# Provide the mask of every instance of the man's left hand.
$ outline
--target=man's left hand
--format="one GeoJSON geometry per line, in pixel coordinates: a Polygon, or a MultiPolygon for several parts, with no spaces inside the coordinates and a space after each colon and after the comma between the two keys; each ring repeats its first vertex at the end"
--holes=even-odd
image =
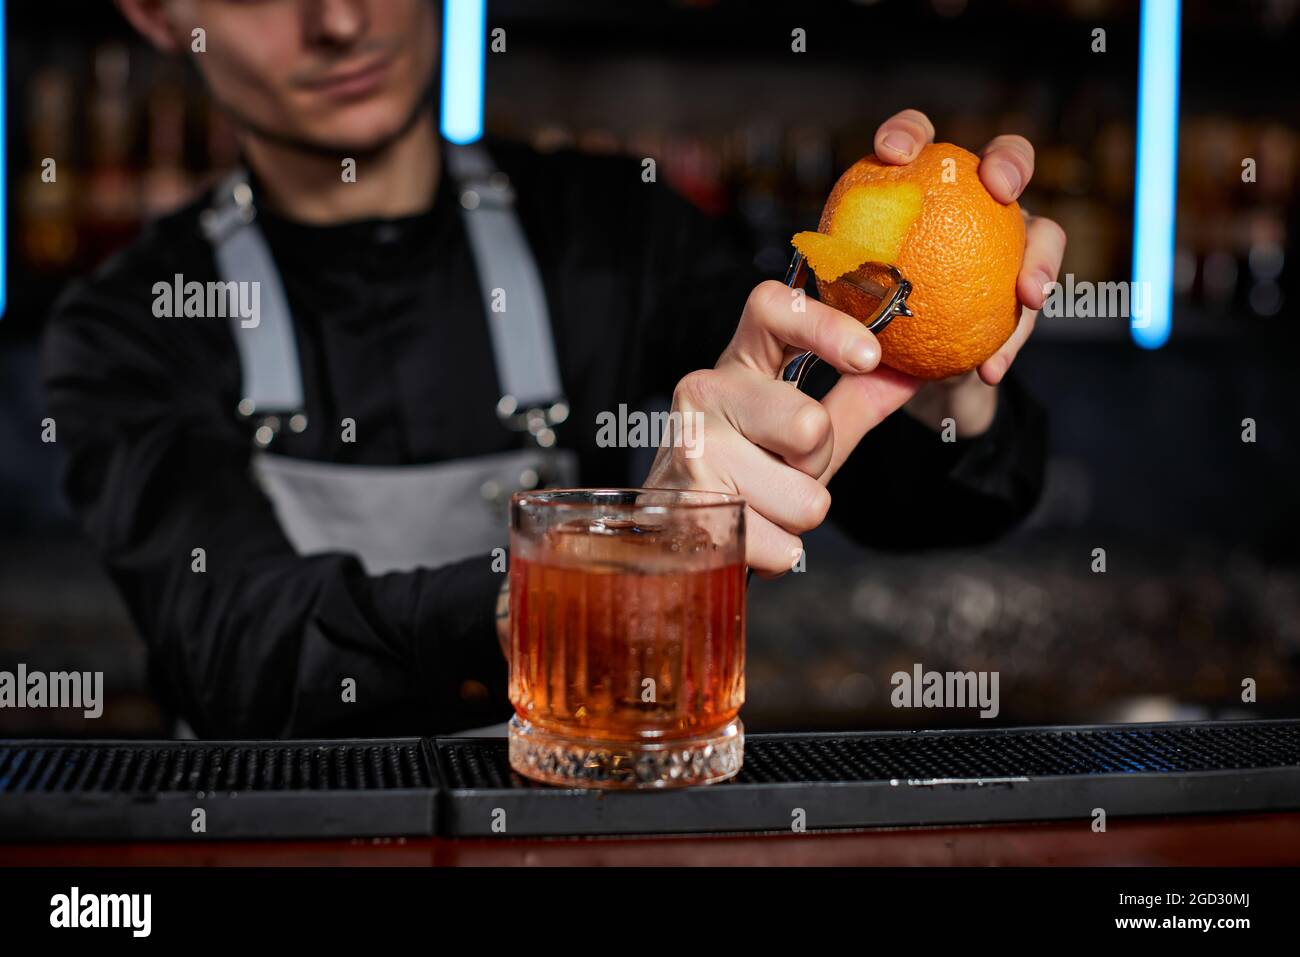
{"type": "MultiPolygon", "coordinates": [[[[1017,327],[1005,345],[971,373],[924,385],[905,407],[909,413],[938,431],[944,418],[953,417],[959,437],[982,434],[992,421],[996,408],[996,388],[1033,330],[1037,313],[1045,301],[1048,285],[1056,280],[1066,244],[1065,231],[1054,221],[1026,213],[1026,248],[1017,282],[1017,292],[1023,307],[1017,327]]],[[[1001,135],[994,138],[982,151],[978,175],[990,195],[1006,205],[1018,199],[1031,179],[1034,169],[1034,149],[1023,136],[1001,135]]],[[[885,164],[904,165],[915,159],[923,146],[934,141],[935,130],[929,119],[917,110],[904,110],[884,122],[875,134],[874,147],[877,158],[885,164]]]]}

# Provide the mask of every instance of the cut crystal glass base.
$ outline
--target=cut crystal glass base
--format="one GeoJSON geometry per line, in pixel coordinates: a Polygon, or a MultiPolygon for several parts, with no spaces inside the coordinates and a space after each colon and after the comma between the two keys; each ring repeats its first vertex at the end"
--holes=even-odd
{"type": "Polygon", "coordinates": [[[680,787],[720,782],[737,774],[743,762],[743,723],[737,718],[711,734],[660,742],[616,742],[579,738],[544,731],[515,715],[509,723],[509,758],[512,769],[529,778],[543,783],[580,788],[647,789],[680,787]]]}

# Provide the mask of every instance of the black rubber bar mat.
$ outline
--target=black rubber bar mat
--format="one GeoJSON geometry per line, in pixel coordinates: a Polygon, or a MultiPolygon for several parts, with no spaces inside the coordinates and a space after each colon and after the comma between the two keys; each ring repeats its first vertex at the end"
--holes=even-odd
{"type": "Polygon", "coordinates": [[[262,742],[16,740],[0,742],[0,841],[179,840],[427,835],[496,837],[766,831],[1078,818],[1087,827],[1098,807],[1111,816],[1300,809],[1300,720],[939,731],[746,736],[744,767],[736,779],[722,784],[673,791],[619,792],[562,789],[533,784],[510,771],[504,739],[464,738],[262,742]]]}
{"type": "Polygon", "coordinates": [[[103,840],[175,840],[422,835],[434,833],[434,780],[427,742],[417,738],[266,742],[168,741],[0,741],[0,841],[103,840]]]}
{"type": "Polygon", "coordinates": [[[750,735],[745,740],[744,766],[736,779],[720,784],[674,791],[626,792],[560,789],[531,784],[510,770],[503,739],[437,738],[434,749],[441,783],[438,818],[442,833],[459,836],[509,836],[752,831],[1072,819],[1090,827],[1097,808],[1112,816],[1206,813],[1300,808],[1300,721],[1227,722],[841,734],[750,735]]]}

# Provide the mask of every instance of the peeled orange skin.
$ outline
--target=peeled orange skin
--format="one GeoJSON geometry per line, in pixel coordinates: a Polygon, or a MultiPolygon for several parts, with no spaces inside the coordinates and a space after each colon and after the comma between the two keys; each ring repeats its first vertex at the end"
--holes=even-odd
{"type": "MultiPolygon", "coordinates": [[[[1018,203],[1002,205],[988,193],[978,176],[979,158],[952,143],[926,145],[915,160],[904,166],[882,164],[872,155],[855,162],[836,182],[822,212],[818,232],[854,244],[839,256],[840,263],[865,253],[869,260],[894,264],[913,287],[907,303],[914,315],[896,317],[878,336],[884,365],[925,380],[948,378],[972,370],[994,354],[1015,331],[1021,309],[1015,286],[1025,250],[1025,225],[1018,203]]],[[[842,282],[817,277],[821,300],[859,319],[866,319],[879,301],[842,282]]],[[[817,265],[810,256],[809,263],[816,274],[817,265]]],[[[827,271],[834,279],[839,268],[827,271]]]]}

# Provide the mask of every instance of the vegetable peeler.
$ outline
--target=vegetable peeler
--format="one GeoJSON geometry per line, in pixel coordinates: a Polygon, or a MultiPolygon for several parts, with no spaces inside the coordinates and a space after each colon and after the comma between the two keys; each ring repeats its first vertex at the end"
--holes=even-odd
{"type": "MultiPolygon", "coordinates": [[[[844,274],[837,281],[846,283],[871,297],[879,300],[879,304],[867,319],[863,320],[868,330],[874,334],[884,329],[897,316],[911,317],[912,313],[908,307],[907,300],[912,290],[912,285],[895,266],[869,261],[852,272],[844,274]]],[[[783,368],[782,379],[800,388],[807,374],[820,358],[809,350],[798,355],[783,368]]],[[[807,279],[808,267],[803,254],[796,250],[787,270],[784,283],[792,289],[802,289],[807,279]]]]}

